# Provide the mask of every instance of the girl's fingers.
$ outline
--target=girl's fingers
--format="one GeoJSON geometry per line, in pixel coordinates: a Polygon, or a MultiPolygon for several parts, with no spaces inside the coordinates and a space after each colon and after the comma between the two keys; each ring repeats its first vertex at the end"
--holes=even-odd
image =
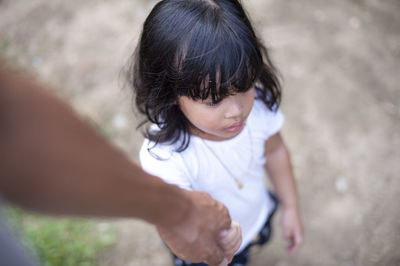
{"type": "Polygon", "coordinates": [[[238,240],[236,239],[241,239],[241,231],[240,227],[236,222],[232,222],[230,229],[226,230],[226,232],[220,236],[220,245],[225,249],[229,249],[233,244],[230,243],[235,242],[238,240]]]}
{"type": "Polygon", "coordinates": [[[223,246],[224,253],[227,254],[236,252],[236,250],[240,247],[242,240],[241,242],[241,238],[236,238],[227,245],[225,246],[223,246]]]}
{"type": "Polygon", "coordinates": [[[240,227],[237,223],[233,223],[230,229],[226,234],[224,238],[223,239],[222,238],[220,243],[222,247],[225,252],[225,254],[230,254],[230,253],[234,254],[237,251],[241,244],[242,240],[241,235],[241,231],[240,227]]]}
{"type": "Polygon", "coordinates": [[[232,254],[232,257],[240,247],[241,246],[241,242],[242,242],[240,238],[239,240],[235,242],[233,246],[229,250],[225,251],[225,254],[232,254]]]}
{"type": "Polygon", "coordinates": [[[292,236],[288,238],[289,242],[289,244],[287,248],[289,255],[292,255],[296,253],[299,249],[301,245],[303,240],[302,239],[302,233],[298,232],[294,232],[292,236]]]}
{"type": "Polygon", "coordinates": [[[284,209],[283,211],[282,218],[284,233],[284,235],[288,242],[287,251],[290,255],[296,253],[299,249],[303,241],[303,232],[301,220],[297,209],[284,209]]]}
{"type": "Polygon", "coordinates": [[[228,237],[221,241],[220,245],[224,251],[225,252],[231,250],[235,246],[237,242],[241,242],[241,238],[237,236],[235,236],[237,235],[233,233],[229,235],[229,239],[228,237]]]}

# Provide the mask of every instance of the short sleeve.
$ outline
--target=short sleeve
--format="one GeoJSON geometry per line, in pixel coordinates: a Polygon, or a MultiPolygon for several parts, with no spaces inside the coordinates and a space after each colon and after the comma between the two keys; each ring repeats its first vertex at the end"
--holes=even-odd
{"type": "Polygon", "coordinates": [[[279,132],[281,129],[283,125],[284,121],[284,116],[280,109],[279,109],[275,112],[269,111],[268,115],[267,118],[268,116],[267,122],[268,120],[268,136],[271,136],[279,132]]]}
{"type": "Polygon", "coordinates": [[[284,120],[284,116],[279,108],[276,112],[269,110],[261,100],[256,100],[251,114],[251,121],[254,132],[259,132],[257,133],[262,134],[263,138],[267,139],[271,136],[279,132],[283,126],[284,120]]]}
{"type": "Polygon", "coordinates": [[[144,171],[150,174],[158,177],[170,184],[173,184],[185,189],[190,189],[192,188],[189,176],[186,172],[186,170],[181,157],[176,153],[169,152],[167,148],[160,147],[160,145],[155,146],[149,150],[148,147],[152,147],[152,144],[149,145],[149,141],[145,140],[140,151],[139,157],[141,165],[144,171]]]}

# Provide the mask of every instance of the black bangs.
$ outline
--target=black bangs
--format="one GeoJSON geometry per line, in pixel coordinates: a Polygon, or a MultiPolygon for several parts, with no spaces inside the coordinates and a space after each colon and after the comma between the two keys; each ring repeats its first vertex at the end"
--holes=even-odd
{"type": "Polygon", "coordinates": [[[198,14],[199,17],[194,24],[185,40],[178,41],[177,45],[175,66],[172,67],[168,73],[177,95],[190,97],[195,100],[203,100],[209,98],[216,102],[227,96],[240,92],[244,92],[250,89],[261,73],[263,66],[262,54],[258,48],[258,42],[251,28],[244,25],[235,25],[234,20],[229,13],[227,13],[220,9],[215,9],[207,13],[198,14]]]}

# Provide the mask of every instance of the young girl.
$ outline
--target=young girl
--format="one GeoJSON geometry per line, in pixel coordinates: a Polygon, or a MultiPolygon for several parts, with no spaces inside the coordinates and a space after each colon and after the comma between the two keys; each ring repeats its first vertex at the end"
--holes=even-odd
{"type": "MultiPolygon", "coordinates": [[[[270,220],[277,207],[277,198],[266,190],[264,179],[264,168],[268,173],[282,206],[282,220],[284,235],[289,242],[288,252],[293,255],[302,243],[302,227],[299,212],[296,188],[288,152],[279,132],[284,119],[278,108],[281,97],[280,84],[266,50],[257,37],[239,1],[235,0],[165,0],[158,3],[145,21],[131,72],[137,107],[146,117],[146,121],[152,124],[146,131],[146,138],[140,153],[141,164],[146,171],[182,188],[207,192],[215,199],[226,205],[232,218],[240,224],[242,232],[242,243],[231,265],[245,265],[248,261],[249,247],[266,243],[270,236],[270,220]]],[[[176,257],[175,265],[189,265],[176,257]]],[[[229,243],[223,242],[224,247],[229,247],[229,243]]]]}

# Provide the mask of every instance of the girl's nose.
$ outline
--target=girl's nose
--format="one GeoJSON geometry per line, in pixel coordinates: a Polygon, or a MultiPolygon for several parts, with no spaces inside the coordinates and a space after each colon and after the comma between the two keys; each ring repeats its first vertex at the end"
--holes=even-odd
{"type": "Polygon", "coordinates": [[[227,110],[227,111],[225,114],[225,118],[240,118],[242,113],[243,109],[242,103],[240,98],[239,95],[234,95],[229,97],[228,96],[229,102],[228,102],[229,104],[227,110]]]}

